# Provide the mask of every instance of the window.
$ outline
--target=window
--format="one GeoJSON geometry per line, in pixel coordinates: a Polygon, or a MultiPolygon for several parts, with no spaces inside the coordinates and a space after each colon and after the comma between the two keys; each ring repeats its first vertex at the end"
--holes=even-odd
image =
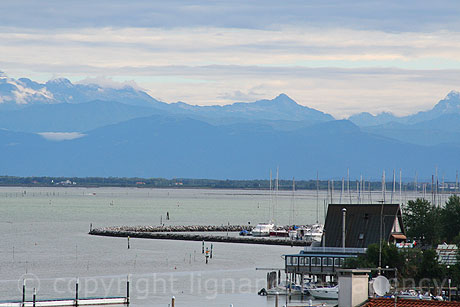
{"type": "Polygon", "coordinates": [[[344,258],[340,258],[340,266],[341,268],[344,264],[344,258]]]}
{"type": "Polygon", "coordinates": [[[328,266],[332,266],[333,264],[333,258],[328,258],[328,266]]]}
{"type": "Polygon", "coordinates": [[[292,263],[293,265],[297,265],[298,261],[298,257],[292,257],[292,263]]]}
{"type": "Polygon", "coordinates": [[[303,266],[305,261],[305,257],[299,257],[299,265],[303,266]]]}
{"type": "Polygon", "coordinates": [[[339,262],[339,258],[334,258],[334,266],[337,267],[340,265],[339,262]]]}
{"type": "Polygon", "coordinates": [[[327,262],[328,264],[327,259],[325,256],[323,259],[322,257],[322,260],[323,266],[327,266],[327,262]]]}
{"type": "Polygon", "coordinates": [[[312,257],[311,260],[311,264],[312,266],[316,266],[317,264],[317,257],[312,257]]]}
{"type": "Polygon", "coordinates": [[[310,263],[310,257],[305,257],[305,265],[309,265],[310,263]]]}

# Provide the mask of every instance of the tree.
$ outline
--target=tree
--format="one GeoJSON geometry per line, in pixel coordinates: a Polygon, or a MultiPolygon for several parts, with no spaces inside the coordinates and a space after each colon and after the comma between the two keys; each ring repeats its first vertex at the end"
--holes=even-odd
{"type": "Polygon", "coordinates": [[[449,243],[453,241],[455,237],[460,234],[460,197],[456,195],[449,196],[449,198],[444,207],[442,211],[441,217],[442,227],[442,232],[444,236],[449,243]]]}
{"type": "MultiPolygon", "coordinates": [[[[379,244],[370,244],[367,249],[366,254],[357,258],[349,259],[346,264],[346,268],[377,268],[379,265],[379,260],[380,248],[379,244]]],[[[386,242],[382,242],[382,248],[381,267],[384,268],[387,266],[390,268],[397,268],[400,272],[404,269],[405,260],[404,255],[399,252],[397,247],[393,244],[389,244],[386,242]]]]}
{"type": "Polygon", "coordinates": [[[434,245],[440,242],[440,232],[441,228],[440,219],[440,209],[435,207],[427,200],[418,198],[418,199],[414,201],[412,200],[408,201],[407,207],[405,208],[403,216],[404,223],[407,230],[407,236],[418,239],[425,245],[434,245]]]}
{"type": "Polygon", "coordinates": [[[432,280],[436,279],[439,280],[443,278],[444,274],[444,268],[439,264],[438,260],[438,256],[435,249],[428,249],[423,251],[422,256],[421,263],[420,263],[417,276],[418,280],[425,278],[432,280]]]}

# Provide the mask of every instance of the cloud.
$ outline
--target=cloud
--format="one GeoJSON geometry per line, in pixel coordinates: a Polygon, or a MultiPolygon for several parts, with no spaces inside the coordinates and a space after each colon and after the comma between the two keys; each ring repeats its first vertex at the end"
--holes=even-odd
{"type": "Polygon", "coordinates": [[[166,101],[185,101],[192,104],[211,105],[273,97],[284,91],[301,103],[330,113],[339,118],[364,110],[376,112],[391,111],[399,115],[430,107],[452,89],[460,89],[460,19],[453,17],[460,13],[460,6],[453,1],[419,1],[416,7],[408,2],[356,1],[352,3],[340,1],[322,1],[314,4],[302,1],[283,3],[268,1],[204,2],[170,1],[153,4],[149,1],[133,1],[129,3],[114,0],[61,2],[56,0],[47,1],[47,5],[18,0],[0,2],[0,16],[2,23],[0,30],[0,68],[16,78],[25,76],[43,82],[52,77],[66,77],[74,82],[95,83],[111,87],[130,86],[143,89],[156,98],[166,101]]]}
{"type": "Polygon", "coordinates": [[[142,91],[143,91],[147,90],[138,85],[134,80],[118,81],[117,81],[112,78],[104,76],[98,76],[94,77],[88,77],[78,81],[76,84],[84,84],[86,85],[91,84],[95,84],[105,88],[122,89],[127,87],[142,91]]]}
{"type": "Polygon", "coordinates": [[[420,0],[416,2],[391,0],[390,1],[358,0],[352,2],[339,0],[309,1],[295,1],[257,0],[253,1],[235,0],[231,2],[198,0],[192,2],[185,0],[158,1],[138,0],[134,1],[108,0],[93,1],[89,0],[69,1],[49,0],[45,2],[21,0],[0,1],[0,18],[5,26],[41,29],[72,28],[87,27],[91,28],[110,27],[139,27],[143,28],[210,27],[249,29],[273,29],[285,25],[300,27],[311,26],[379,30],[395,32],[406,31],[410,32],[460,28],[460,7],[455,0],[426,1],[420,0]]]}
{"type": "Polygon", "coordinates": [[[38,134],[47,140],[54,141],[58,141],[71,140],[79,138],[86,136],[86,135],[81,133],[75,132],[43,132],[38,134]]]}

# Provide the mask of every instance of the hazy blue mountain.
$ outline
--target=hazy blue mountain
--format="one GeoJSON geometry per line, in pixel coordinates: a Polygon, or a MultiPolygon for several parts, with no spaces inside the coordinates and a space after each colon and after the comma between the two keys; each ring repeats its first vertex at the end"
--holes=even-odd
{"type": "Polygon", "coordinates": [[[355,124],[361,127],[375,126],[378,125],[386,124],[392,122],[397,122],[401,119],[397,117],[392,114],[387,112],[383,112],[376,115],[373,115],[367,112],[363,112],[351,116],[347,119],[349,120],[355,124]]]}
{"type": "Polygon", "coordinates": [[[365,127],[385,125],[391,123],[391,122],[407,124],[411,125],[417,123],[436,119],[444,115],[455,114],[460,114],[460,92],[455,91],[451,91],[445,98],[441,100],[430,110],[418,112],[414,114],[402,117],[398,117],[388,112],[383,112],[376,115],[373,115],[367,112],[360,113],[350,116],[348,119],[360,127],[365,127]]]}
{"type": "Polygon", "coordinates": [[[282,94],[271,100],[261,100],[250,103],[238,103],[222,106],[193,106],[182,102],[169,104],[156,100],[143,91],[127,86],[120,88],[103,87],[95,84],[74,84],[66,78],[54,79],[42,84],[26,78],[14,79],[0,73],[0,127],[21,131],[84,131],[136,117],[163,113],[182,115],[215,124],[227,124],[244,123],[250,121],[271,121],[272,126],[282,129],[293,129],[335,119],[330,115],[298,104],[286,95],[282,94]],[[154,109],[150,111],[143,109],[138,110],[123,108],[120,104],[114,103],[103,105],[102,101],[117,102],[134,107],[148,107],[154,109]],[[85,106],[73,107],[69,106],[83,104],[85,106]]]}
{"type": "Polygon", "coordinates": [[[334,118],[330,115],[314,109],[300,105],[285,94],[281,94],[272,100],[265,99],[249,103],[240,102],[222,106],[194,106],[181,102],[170,105],[170,111],[190,116],[198,116],[205,119],[227,118],[229,121],[237,119],[264,120],[277,120],[300,121],[307,121],[315,123],[334,120],[334,118]]]}
{"type": "Polygon", "coordinates": [[[449,144],[460,144],[460,114],[456,114],[445,114],[433,119],[414,123],[415,124],[405,124],[392,122],[381,125],[361,128],[365,131],[372,133],[399,140],[405,142],[423,145],[434,145],[446,143],[449,144]]]}
{"type": "Polygon", "coordinates": [[[431,120],[439,117],[443,115],[452,114],[460,114],[460,92],[455,91],[451,91],[446,97],[438,102],[431,110],[419,112],[413,115],[407,116],[407,123],[414,123],[431,120]]]}
{"type": "Polygon", "coordinates": [[[155,108],[147,107],[132,106],[116,102],[106,101],[92,101],[87,103],[75,104],[64,103],[54,104],[44,104],[34,105],[18,110],[13,110],[0,112],[0,128],[17,131],[32,132],[82,132],[135,118],[147,116],[155,114],[165,114],[166,112],[155,108]]]}
{"type": "Polygon", "coordinates": [[[44,84],[38,83],[26,78],[14,79],[0,74],[0,104],[14,104],[22,106],[37,104],[78,103],[84,103],[96,100],[118,101],[130,105],[151,107],[162,103],[153,98],[146,93],[127,85],[121,88],[116,88],[104,87],[94,84],[74,84],[67,79],[61,78],[48,81],[44,84]]]}
{"type": "Polygon", "coordinates": [[[269,169],[280,166],[280,177],[313,178],[318,170],[323,177],[338,177],[349,168],[354,175],[364,174],[368,178],[379,178],[382,170],[403,169],[404,173],[414,174],[416,169],[420,176],[428,178],[437,165],[440,169],[450,169],[457,163],[460,148],[452,145],[422,146],[405,143],[363,132],[354,124],[347,120],[326,122],[291,131],[281,131],[260,123],[246,123],[244,127],[237,125],[225,125],[217,126],[188,117],[155,115],[149,117],[139,118],[89,131],[85,137],[68,141],[50,142],[31,134],[0,131],[1,160],[9,162],[2,165],[2,173],[19,175],[118,176],[219,178],[267,178],[269,169]]]}

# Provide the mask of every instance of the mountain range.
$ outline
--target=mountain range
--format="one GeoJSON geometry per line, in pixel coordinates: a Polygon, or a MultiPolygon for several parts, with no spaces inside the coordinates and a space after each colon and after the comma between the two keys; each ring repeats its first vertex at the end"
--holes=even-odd
{"type": "Polygon", "coordinates": [[[0,174],[20,175],[101,176],[178,177],[230,179],[245,178],[266,178],[269,170],[279,167],[282,178],[296,177],[303,179],[315,178],[317,170],[322,177],[341,178],[349,168],[352,175],[363,174],[369,178],[378,178],[383,170],[401,169],[409,177],[416,173],[429,179],[436,167],[450,177],[455,176],[457,160],[460,154],[460,93],[452,91],[430,110],[403,117],[397,117],[389,113],[374,115],[367,113],[356,114],[345,120],[337,120],[329,114],[300,105],[285,94],[251,103],[235,103],[223,106],[193,106],[183,102],[166,103],[153,98],[144,91],[128,86],[109,88],[94,84],[74,84],[65,78],[39,83],[26,78],[14,79],[0,73],[0,156],[4,163],[0,167],[0,174]]]}

